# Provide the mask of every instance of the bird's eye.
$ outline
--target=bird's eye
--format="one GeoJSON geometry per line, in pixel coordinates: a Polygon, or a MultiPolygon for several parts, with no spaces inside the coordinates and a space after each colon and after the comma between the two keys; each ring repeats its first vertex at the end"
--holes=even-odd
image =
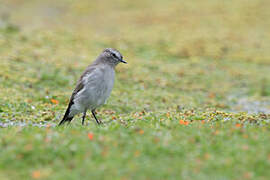
{"type": "Polygon", "coordinates": [[[115,58],[117,58],[116,54],[112,53],[112,56],[115,58]]]}

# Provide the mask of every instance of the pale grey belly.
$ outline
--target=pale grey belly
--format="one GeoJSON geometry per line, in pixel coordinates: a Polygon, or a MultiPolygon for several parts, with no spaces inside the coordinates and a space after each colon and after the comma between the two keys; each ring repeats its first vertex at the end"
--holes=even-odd
{"type": "Polygon", "coordinates": [[[113,79],[112,82],[110,81],[106,83],[103,81],[96,84],[95,85],[91,84],[86,84],[84,88],[78,93],[74,99],[74,103],[72,108],[74,113],[72,114],[77,114],[83,112],[87,109],[93,110],[100,106],[104,104],[110,95],[111,92],[113,87],[113,79]]]}
{"type": "Polygon", "coordinates": [[[104,104],[110,95],[112,88],[113,87],[110,87],[108,83],[100,83],[98,86],[94,87],[86,87],[85,92],[85,98],[82,99],[82,104],[83,104],[88,108],[86,109],[91,109],[91,110],[96,108],[104,104]]]}

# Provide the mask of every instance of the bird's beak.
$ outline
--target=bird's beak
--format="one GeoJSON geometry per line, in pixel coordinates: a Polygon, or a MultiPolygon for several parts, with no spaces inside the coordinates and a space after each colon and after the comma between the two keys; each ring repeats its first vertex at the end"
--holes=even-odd
{"type": "Polygon", "coordinates": [[[121,60],[120,62],[127,64],[127,62],[122,59],[121,60]]]}

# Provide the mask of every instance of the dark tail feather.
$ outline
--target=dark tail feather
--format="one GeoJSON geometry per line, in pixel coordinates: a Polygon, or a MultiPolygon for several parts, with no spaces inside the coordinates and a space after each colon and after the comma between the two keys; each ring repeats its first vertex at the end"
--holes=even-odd
{"type": "Polygon", "coordinates": [[[69,103],[69,105],[62,120],[61,121],[58,125],[58,126],[62,125],[66,122],[72,122],[70,121],[74,118],[72,117],[74,116],[70,117],[69,116],[71,105],[74,103],[70,102],[72,103],[69,103]]]}
{"type": "Polygon", "coordinates": [[[63,125],[65,122],[72,122],[70,121],[74,118],[72,117],[65,117],[67,118],[64,117],[58,125],[59,126],[63,125]]]}

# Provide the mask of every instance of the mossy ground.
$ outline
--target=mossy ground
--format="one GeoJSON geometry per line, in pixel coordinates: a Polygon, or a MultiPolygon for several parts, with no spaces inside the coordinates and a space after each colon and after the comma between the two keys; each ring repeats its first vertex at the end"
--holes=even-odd
{"type": "Polygon", "coordinates": [[[269,179],[270,157],[269,135],[270,81],[270,25],[267,20],[270,15],[268,9],[270,5],[268,0],[215,1],[209,0],[200,2],[186,1],[127,1],[123,0],[94,2],[90,1],[19,1],[1,1],[0,42],[0,125],[21,122],[28,126],[11,126],[0,129],[0,179],[173,179],[269,179]],[[128,64],[122,64],[117,67],[116,83],[108,103],[98,110],[98,117],[104,121],[104,125],[98,127],[89,113],[86,119],[87,125],[81,127],[79,115],[68,127],[54,127],[61,119],[76,81],[86,66],[91,63],[105,47],[113,47],[120,50],[128,64]],[[257,102],[243,108],[243,98],[248,102],[257,102]],[[41,127],[34,126],[41,123],[46,125],[41,127]]]}

